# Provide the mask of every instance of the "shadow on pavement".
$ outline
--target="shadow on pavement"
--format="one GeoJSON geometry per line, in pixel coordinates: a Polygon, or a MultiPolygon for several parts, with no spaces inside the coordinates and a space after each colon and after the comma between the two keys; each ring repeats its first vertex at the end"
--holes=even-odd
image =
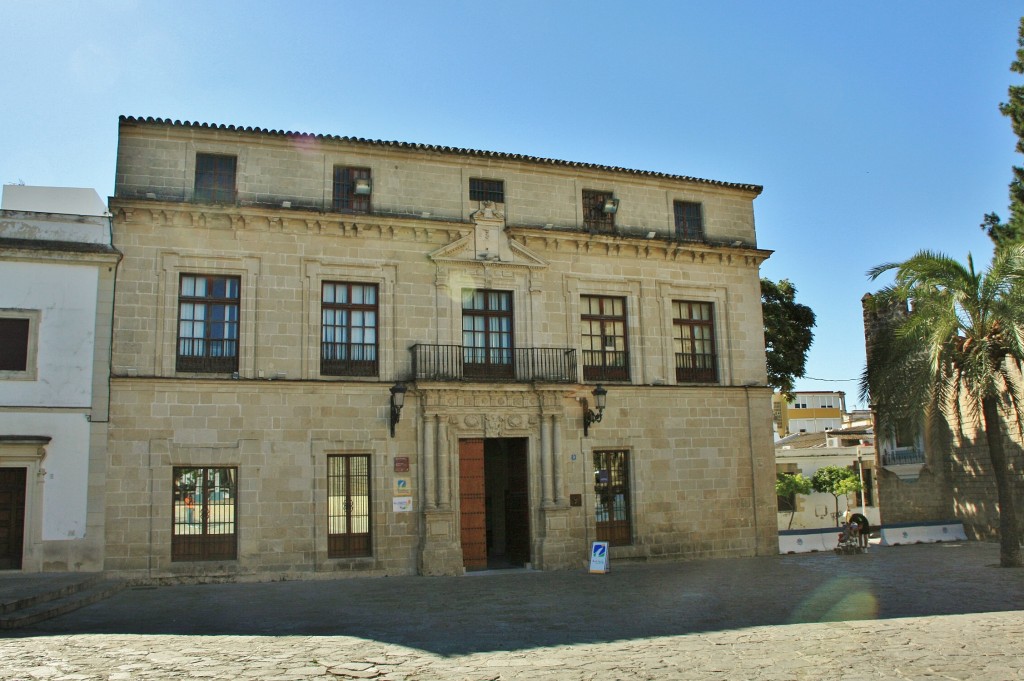
{"type": "Polygon", "coordinates": [[[825,553],[736,559],[638,564],[613,563],[610,574],[593,575],[582,572],[499,572],[463,577],[394,577],[240,584],[196,585],[130,589],[109,599],[15,634],[36,636],[92,633],[119,634],[299,636],[347,636],[392,643],[444,655],[601,642],[794,623],[986,612],[1024,609],[1024,571],[997,568],[998,545],[970,542],[881,548],[873,547],[868,555],[847,556],[825,553]]]}

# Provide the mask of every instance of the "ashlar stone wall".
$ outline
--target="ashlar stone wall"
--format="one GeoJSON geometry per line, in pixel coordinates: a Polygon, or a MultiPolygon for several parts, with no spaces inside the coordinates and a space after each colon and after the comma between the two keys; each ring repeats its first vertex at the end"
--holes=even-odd
{"type": "Polygon", "coordinates": [[[630,455],[632,545],[613,548],[613,560],[751,555],[777,552],[770,400],[765,374],[758,266],[770,253],[754,248],[752,201],[759,188],[609,170],[333,140],[122,120],[114,214],[114,242],[125,254],[117,276],[107,496],[107,569],[149,579],[235,579],[354,574],[461,573],[459,439],[524,438],[528,444],[530,564],[543,569],[580,567],[595,536],[593,451],[624,450],[630,455]],[[462,292],[465,288],[512,292],[515,348],[559,348],[575,358],[574,381],[438,381],[414,376],[411,347],[462,343],[462,292]],[[172,469],[176,464],[238,467],[238,560],[201,562],[171,560],[172,469]],[[231,275],[241,281],[238,375],[177,372],[178,288],[182,274],[231,275]],[[320,373],[321,286],[334,281],[376,284],[379,293],[378,374],[371,377],[333,377],[320,373]],[[616,296],[626,299],[629,381],[606,381],[609,408],[584,438],[582,399],[592,399],[593,382],[582,382],[580,304],[582,295],[616,296]],[[326,544],[326,456],[345,453],[370,455],[373,551],[369,558],[328,559],[326,544]],[[676,380],[672,305],[675,299],[713,303],[718,382],[683,384],[676,380]],[[237,154],[239,200],[235,206],[191,203],[195,152],[237,154]],[[372,214],[326,213],[317,201],[330,194],[326,169],[336,164],[373,167],[372,214]],[[620,200],[621,231],[598,235],[580,229],[580,188],[612,189],[620,200]],[[709,239],[700,243],[670,239],[672,202],[681,196],[703,202],[709,239]],[[507,201],[496,205],[466,199],[469,177],[503,177],[507,201]],[[394,438],[389,436],[389,388],[398,381],[409,387],[394,438]],[[400,509],[395,489],[399,479],[412,481],[412,511],[400,509]]]}

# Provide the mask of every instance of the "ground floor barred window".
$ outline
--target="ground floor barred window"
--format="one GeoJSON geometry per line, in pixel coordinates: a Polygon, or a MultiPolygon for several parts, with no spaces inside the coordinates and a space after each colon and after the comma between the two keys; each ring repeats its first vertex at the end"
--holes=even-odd
{"type": "Polygon", "coordinates": [[[172,519],[172,561],[234,560],[237,556],[237,469],[232,467],[173,467],[172,519]]]}
{"type": "Polygon", "coordinates": [[[632,540],[630,486],[629,477],[629,456],[627,451],[595,451],[594,456],[596,535],[597,541],[607,541],[612,546],[630,545],[632,540]]]}
{"type": "Polygon", "coordinates": [[[370,511],[370,467],[368,455],[330,455],[328,461],[328,558],[364,557],[372,555],[370,511]]]}

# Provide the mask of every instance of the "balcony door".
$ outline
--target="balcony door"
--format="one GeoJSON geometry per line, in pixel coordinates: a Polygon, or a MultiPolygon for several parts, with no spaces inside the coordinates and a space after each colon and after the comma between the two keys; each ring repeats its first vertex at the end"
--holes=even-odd
{"type": "Polygon", "coordinates": [[[513,349],[513,304],[511,292],[474,289],[464,289],[462,294],[463,348],[463,373],[466,378],[514,378],[513,349]]]}

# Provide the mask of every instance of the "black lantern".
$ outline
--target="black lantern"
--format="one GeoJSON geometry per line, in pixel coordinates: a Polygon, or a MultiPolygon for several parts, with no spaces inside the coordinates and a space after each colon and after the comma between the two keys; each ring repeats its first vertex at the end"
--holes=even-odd
{"type": "Polygon", "coordinates": [[[588,436],[589,428],[591,424],[600,422],[603,416],[603,412],[606,406],[607,391],[599,383],[592,392],[594,398],[597,411],[590,409],[587,400],[583,400],[582,404],[584,411],[584,417],[583,421],[584,429],[584,437],[588,436]]]}
{"type": "Polygon", "coordinates": [[[401,383],[397,383],[390,388],[390,433],[391,437],[395,437],[395,425],[399,422],[401,411],[404,405],[405,394],[407,390],[406,386],[401,383]]]}

